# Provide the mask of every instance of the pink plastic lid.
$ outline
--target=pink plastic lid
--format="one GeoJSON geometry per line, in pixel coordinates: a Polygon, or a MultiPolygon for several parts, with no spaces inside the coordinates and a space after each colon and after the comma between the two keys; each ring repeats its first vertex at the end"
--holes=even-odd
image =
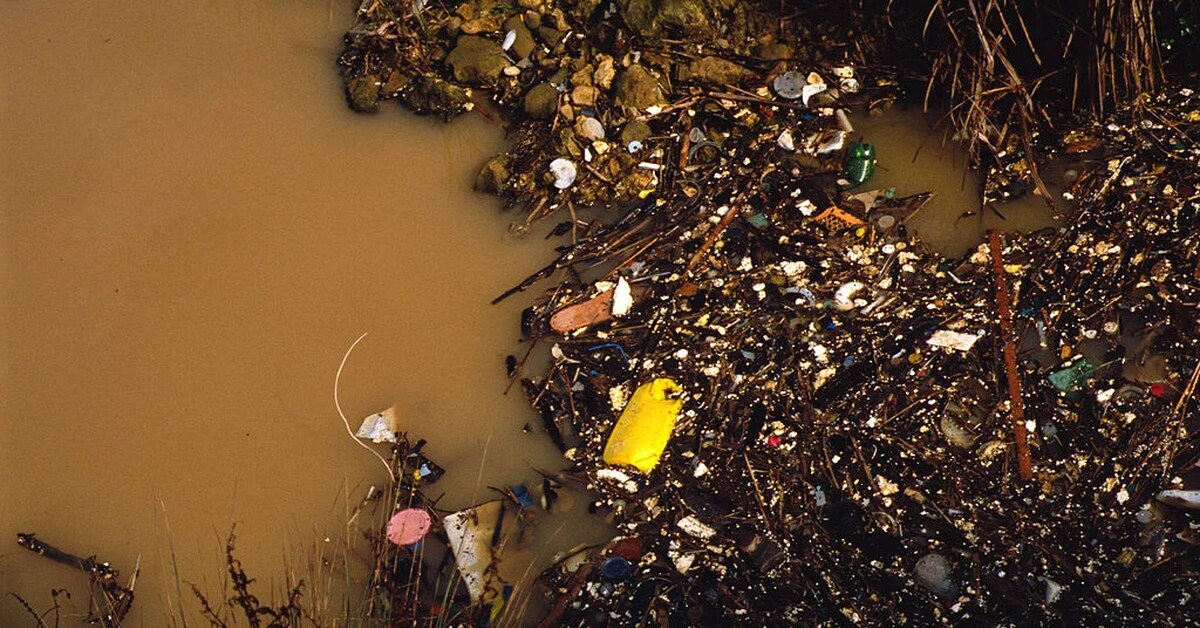
{"type": "Polygon", "coordinates": [[[387,537],[389,541],[397,545],[404,546],[411,545],[422,539],[430,529],[431,519],[428,513],[421,509],[410,508],[395,513],[388,523],[387,530],[387,537]]]}

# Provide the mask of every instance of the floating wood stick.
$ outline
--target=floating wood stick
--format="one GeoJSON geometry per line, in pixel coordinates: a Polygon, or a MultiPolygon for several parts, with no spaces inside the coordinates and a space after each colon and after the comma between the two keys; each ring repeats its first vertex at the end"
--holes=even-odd
{"type": "Polygon", "coordinates": [[[989,235],[989,245],[993,267],[996,292],[996,303],[1000,329],[1004,344],[1003,349],[1017,459],[1018,469],[1021,479],[1029,481],[1032,477],[1031,462],[1029,453],[1019,375],[1017,371],[1016,356],[1016,348],[1010,310],[1010,297],[1002,257],[1002,243],[1000,235],[997,230],[990,230],[989,235]]]}
{"type": "Polygon", "coordinates": [[[118,572],[107,563],[99,561],[93,556],[84,558],[70,553],[42,541],[31,533],[17,533],[18,544],[27,549],[52,560],[81,570],[88,574],[92,582],[92,614],[87,621],[91,623],[97,623],[106,628],[117,628],[129,611],[133,600],[133,588],[136,582],[138,569],[134,569],[134,575],[127,587],[118,582],[118,572]]]}

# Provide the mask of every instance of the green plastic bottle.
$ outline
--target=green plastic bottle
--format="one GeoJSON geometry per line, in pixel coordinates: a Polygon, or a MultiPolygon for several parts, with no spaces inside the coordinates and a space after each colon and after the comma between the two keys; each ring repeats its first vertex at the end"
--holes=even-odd
{"type": "Polygon", "coordinates": [[[873,174],[876,161],[876,154],[873,144],[858,142],[851,147],[847,154],[844,168],[846,177],[850,183],[850,187],[857,187],[870,178],[873,174]]]}

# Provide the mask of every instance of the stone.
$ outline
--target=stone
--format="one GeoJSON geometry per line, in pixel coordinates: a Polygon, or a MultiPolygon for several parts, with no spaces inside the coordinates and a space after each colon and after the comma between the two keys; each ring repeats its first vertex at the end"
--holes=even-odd
{"type": "Polygon", "coordinates": [[[643,142],[651,136],[651,130],[648,125],[640,121],[635,120],[627,123],[622,129],[620,135],[621,142],[626,145],[633,141],[643,142]]]}
{"type": "Polygon", "coordinates": [[[504,56],[499,43],[482,37],[467,35],[459,36],[456,46],[448,55],[445,61],[452,70],[456,80],[463,83],[478,85],[491,85],[495,83],[508,63],[504,56]]]}
{"type": "Polygon", "coordinates": [[[564,38],[564,32],[549,26],[543,26],[536,29],[536,36],[547,46],[553,48],[564,38]]]}
{"type": "Polygon", "coordinates": [[[509,168],[509,159],[507,154],[501,154],[493,157],[486,162],[477,175],[475,182],[475,189],[481,192],[499,194],[503,191],[504,184],[511,175],[509,168]]]}
{"type": "Polygon", "coordinates": [[[659,9],[657,19],[663,25],[680,30],[687,36],[697,36],[706,34],[711,30],[706,6],[702,0],[662,0],[659,9]]]}
{"type": "Polygon", "coordinates": [[[657,13],[654,0],[628,0],[622,13],[625,23],[638,34],[644,37],[657,37],[660,32],[660,26],[657,19],[657,13]]]}
{"type": "Polygon", "coordinates": [[[536,119],[548,119],[554,116],[557,106],[559,93],[550,83],[542,83],[530,89],[525,95],[523,101],[523,107],[527,116],[536,119]]]}
{"type": "Polygon", "coordinates": [[[537,46],[533,34],[525,24],[521,17],[515,15],[504,22],[502,30],[506,33],[511,32],[515,32],[515,40],[509,50],[516,58],[521,59],[529,57],[537,46]]]}
{"type": "Polygon", "coordinates": [[[574,104],[583,107],[591,107],[595,105],[599,92],[598,88],[588,85],[580,85],[573,89],[571,95],[571,99],[574,104]]]}
{"type": "Polygon", "coordinates": [[[749,69],[730,61],[712,56],[708,56],[693,61],[685,66],[681,66],[679,76],[680,80],[693,80],[705,84],[718,86],[736,84],[744,80],[753,74],[749,69]]]}
{"type": "Polygon", "coordinates": [[[633,65],[619,73],[614,83],[614,97],[616,104],[641,110],[651,106],[665,104],[666,100],[656,77],[643,67],[639,65],[633,65]]]}
{"type": "Polygon", "coordinates": [[[790,47],[782,43],[776,42],[761,45],[755,48],[753,52],[760,59],[767,61],[772,61],[787,60],[792,58],[793,53],[790,47]]]}
{"type": "Polygon", "coordinates": [[[602,124],[593,117],[585,116],[581,116],[576,119],[574,126],[575,133],[579,137],[587,141],[603,140],[605,136],[605,131],[602,124]]]}
{"type": "Polygon", "coordinates": [[[952,579],[953,570],[948,558],[938,553],[930,553],[923,556],[918,560],[914,569],[914,576],[917,583],[927,590],[942,598],[949,598],[955,595],[955,586],[952,579]]]}
{"type": "Polygon", "coordinates": [[[409,88],[403,94],[403,99],[415,112],[425,114],[436,114],[448,119],[469,109],[471,101],[469,93],[460,87],[434,76],[419,76],[412,81],[409,88]]]}
{"type": "Polygon", "coordinates": [[[604,90],[608,90],[611,86],[616,74],[614,59],[610,56],[601,53],[597,55],[597,66],[592,78],[593,84],[604,90]]]}
{"type": "Polygon", "coordinates": [[[379,77],[372,74],[365,74],[353,77],[346,82],[346,92],[348,101],[353,111],[364,113],[373,113],[379,111],[380,95],[379,77]]]}

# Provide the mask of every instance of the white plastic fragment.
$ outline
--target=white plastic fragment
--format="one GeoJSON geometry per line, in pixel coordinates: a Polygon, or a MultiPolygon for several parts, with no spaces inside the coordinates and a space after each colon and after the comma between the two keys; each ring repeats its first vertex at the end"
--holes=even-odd
{"type": "Polygon", "coordinates": [[[633,299],[629,283],[622,277],[620,277],[614,290],[612,305],[612,314],[616,317],[622,317],[629,313],[633,304],[633,299]]]}
{"type": "Polygon", "coordinates": [[[937,331],[927,340],[927,344],[937,347],[949,348],[959,351],[965,352],[969,351],[981,336],[943,329],[937,331]]]}
{"type": "Polygon", "coordinates": [[[577,175],[576,167],[572,162],[564,158],[558,158],[550,162],[549,169],[555,178],[554,186],[559,189],[565,189],[571,186],[575,182],[577,175]]]}
{"type": "Polygon", "coordinates": [[[496,572],[492,567],[494,560],[491,539],[501,516],[500,501],[496,500],[448,515],[443,520],[444,528],[459,571],[467,588],[472,602],[480,602],[489,592],[493,597],[499,589],[496,572]]]}
{"type": "Polygon", "coordinates": [[[637,483],[626,473],[616,468],[607,467],[596,470],[596,477],[599,479],[613,481],[619,484],[625,490],[630,493],[635,493],[638,489],[637,483]]]}
{"type": "Polygon", "coordinates": [[[706,540],[716,535],[716,530],[700,521],[692,515],[688,515],[677,522],[677,526],[686,533],[695,537],[706,540]]]}
{"type": "Polygon", "coordinates": [[[513,46],[517,37],[517,32],[514,30],[509,30],[506,34],[502,43],[502,50],[507,51],[513,46]]]}
{"type": "Polygon", "coordinates": [[[622,384],[609,389],[608,393],[611,408],[617,412],[621,411],[627,403],[631,395],[628,384],[622,384]]]}
{"type": "Polygon", "coordinates": [[[835,111],[835,117],[841,130],[847,133],[854,133],[854,128],[848,117],[846,110],[840,108],[835,111]]]}
{"type": "Polygon", "coordinates": [[[827,154],[841,149],[845,144],[845,139],[846,135],[845,131],[838,130],[818,146],[816,150],[817,154],[827,154]]]}
{"type": "Polygon", "coordinates": [[[399,430],[399,419],[393,406],[381,412],[370,415],[363,420],[356,434],[358,438],[369,439],[376,443],[388,442],[393,443],[397,442],[396,434],[399,430]]]}
{"type": "Polygon", "coordinates": [[[794,139],[790,130],[785,129],[778,138],[777,142],[780,147],[790,152],[795,150],[794,139]]]}
{"type": "Polygon", "coordinates": [[[1185,510],[1196,511],[1200,510],[1200,490],[1190,490],[1168,489],[1159,492],[1156,496],[1157,500],[1169,506],[1185,510]]]}
{"type": "Polygon", "coordinates": [[[805,83],[804,77],[797,72],[793,71],[786,71],[775,77],[773,81],[772,85],[776,94],[785,99],[793,100],[802,96],[805,83]]]}
{"type": "Polygon", "coordinates": [[[678,573],[685,575],[691,568],[695,560],[695,554],[691,553],[683,553],[674,558],[674,565],[678,573]]]}
{"type": "Polygon", "coordinates": [[[839,287],[835,292],[833,300],[834,309],[841,312],[849,311],[855,307],[854,296],[866,287],[862,282],[856,281],[851,281],[839,287]]]}
{"type": "Polygon", "coordinates": [[[1060,598],[1063,588],[1061,585],[1047,577],[1042,578],[1046,585],[1045,594],[1045,603],[1048,605],[1053,605],[1060,598]]]}
{"type": "Polygon", "coordinates": [[[823,92],[827,89],[827,84],[823,83],[811,83],[803,87],[801,91],[801,98],[803,103],[807,106],[811,97],[823,92]]]}

